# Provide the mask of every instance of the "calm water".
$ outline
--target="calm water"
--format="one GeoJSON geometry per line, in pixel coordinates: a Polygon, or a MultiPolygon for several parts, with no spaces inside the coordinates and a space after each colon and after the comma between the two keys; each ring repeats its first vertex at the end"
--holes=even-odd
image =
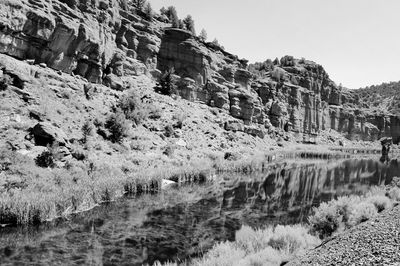
{"type": "Polygon", "coordinates": [[[211,184],[195,185],[150,196],[123,200],[96,208],[89,212],[77,215],[68,221],[59,221],[37,227],[21,228],[0,228],[0,261],[2,265],[132,265],[152,264],[155,260],[180,260],[198,255],[209,248],[217,241],[234,240],[235,232],[244,224],[259,227],[271,224],[288,224],[305,222],[313,205],[317,205],[322,201],[327,201],[339,195],[363,193],[371,186],[389,183],[393,176],[400,176],[400,162],[393,160],[387,164],[382,164],[375,159],[361,160],[287,162],[272,166],[264,173],[250,176],[236,175],[226,175],[218,177],[218,181],[211,184]]]}

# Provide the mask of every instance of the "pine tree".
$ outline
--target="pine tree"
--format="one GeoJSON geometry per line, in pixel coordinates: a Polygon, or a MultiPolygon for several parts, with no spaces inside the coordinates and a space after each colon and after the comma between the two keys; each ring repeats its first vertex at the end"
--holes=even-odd
{"type": "Polygon", "coordinates": [[[181,29],[186,29],[185,25],[181,19],[179,19],[178,22],[178,28],[181,29]]]}
{"type": "Polygon", "coordinates": [[[159,79],[159,85],[157,89],[159,93],[166,95],[170,95],[175,91],[176,87],[176,83],[173,75],[174,75],[175,72],[174,68],[171,68],[163,72],[162,76],[159,79]]]}
{"type": "Polygon", "coordinates": [[[219,46],[221,45],[219,43],[216,37],[212,42],[214,45],[219,46]]]}
{"type": "Polygon", "coordinates": [[[191,15],[188,15],[187,17],[183,19],[183,24],[184,24],[186,29],[192,33],[194,35],[196,35],[195,30],[194,20],[193,19],[191,15]]]}
{"type": "Polygon", "coordinates": [[[92,123],[90,122],[92,121],[86,120],[81,129],[83,137],[82,140],[83,143],[87,143],[89,137],[93,135],[94,128],[92,123]]]}
{"type": "Polygon", "coordinates": [[[148,2],[145,7],[143,12],[145,13],[147,19],[151,21],[153,19],[154,13],[153,15],[153,10],[150,3],[148,2]]]}
{"type": "Polygon", "coordinates": [[[170,21],[172,25],[172,27],[177,28],[179,27],[179,19],[177,13],[177,12],[174,6],[169,6],[166,11],[166,14],[170,21]]]}
{"type": "Polygon", "coordinates": [[[143,11],[144,8],[146,3],[146,0],[133,0],[132,3],[134,7],[141,11],[143,11]]]}
{"type": "Polygon", "coordinates": [[[207,31],[206,33],[205,29],[202,29],[199,36],[200,40],[204,42],[207,40],[207,31]]]}
{"type": "Polygon", "coordinates": [[[163,6],[160,10],[160,14],[162,15],[166,15],[167,17],[167,9],[164,7],[163,6]]]}

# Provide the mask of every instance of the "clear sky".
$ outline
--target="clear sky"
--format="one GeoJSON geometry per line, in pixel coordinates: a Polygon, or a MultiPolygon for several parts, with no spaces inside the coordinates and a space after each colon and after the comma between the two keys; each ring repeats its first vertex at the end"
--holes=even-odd
{"type": "Polygon", "coordinates": [[[336,83],[351,88],[357,88],[380,83],[400,80],[400,0],[246,0],[149,0],[153,7],[157,11],[163,6],[176,6],[179,18],[184,18],[187,14],[191,14],[195,21],[197,33],[203,28],[207,30],[209,42],[217,38],[220,44],[224,46],[227,51],[254,62],[291,54],[297,58],[303,57],[321,64],[336,83]]]}

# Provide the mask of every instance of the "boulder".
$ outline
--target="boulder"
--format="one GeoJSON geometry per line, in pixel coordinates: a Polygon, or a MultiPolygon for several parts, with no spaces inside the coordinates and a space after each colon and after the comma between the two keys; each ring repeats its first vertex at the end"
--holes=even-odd
{"type": "Polygon", "coordinates": [[[244,131],[246,133],[253,136],[258,137],[263,139],[265,136],[267,131],[263,130],[257,126],[245,126],[244,131]]]}
{"type": "Polygon", "coordinates": [[[103,84],[111,88],[118,91],[122,91],[126,89],[126,87],[123,80],[121,78],[114,74],[108,74],[104,79],[103,84]]]}
{"type": "Polygon", "coordinates": [[[166,190],[170,189],[175,188],[178,186],[178,183],[171,180],[163,179],[161,181],[161,188],[162,190],[166,190]]]}
{"type": "Polygon", "coordinates": [[[67,136],[66,135],[60,128],[56,127],[51,124],[47,122],[40,122],[33,127],[32,132],[36,145],[43,146],[51,145],[56,142],[57,143],[62,146],[65,146],[68,142],[67,136]]]}
{"type": "Polygon", "coordinates": [[[225,122],[224,127],[225,130],[230,131],[236,132],[237,131],[244,131],[244,125],[242,121],[236,120],[229,120],[225,122]]]}
{"type": "Polygon", "coordinates": [[[18,150],[17,152],[21,154],[29,157],[33,159],[35,158],[43,152],[48,150],[47,147],[41,146],[35,146],[30,149],[29,150],[25,149],[18,150]]]}

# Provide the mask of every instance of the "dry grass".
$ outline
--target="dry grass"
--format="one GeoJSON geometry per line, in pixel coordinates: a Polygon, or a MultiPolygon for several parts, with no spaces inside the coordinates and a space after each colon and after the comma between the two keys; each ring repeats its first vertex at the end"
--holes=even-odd
{"type": "Polygon", "coordinates": [[[224,242],[216,245],[201,258],[193,261],[191,265],[203,266],[216,265],[214,266],[227,265],[279,265],[283,262],[304,251],[319,244],[319,239],[309,234],[307,228],[298,225],[286,226],[269,227],[265,229],[253,229],[247,226],[243,226],[236,234],[236,242],[224,242]]]}
{"type": "Polygon", "coordinates": [[[117,199],[126,193],[132,193],[148,191],[152,189],[158,190],[160,180],[139,173],[134,176],[128,176],[119,169],[105,164],[83,164],[69,165],[64,168],[50,169],[37,167],[31,159],[17,153],[3,150],[0,154],[0,163],[1,167],[0,178],[1,183],[0,192],[0,224],[32,224],[77,212],[87,210],[100,203],[117,199]]]}

